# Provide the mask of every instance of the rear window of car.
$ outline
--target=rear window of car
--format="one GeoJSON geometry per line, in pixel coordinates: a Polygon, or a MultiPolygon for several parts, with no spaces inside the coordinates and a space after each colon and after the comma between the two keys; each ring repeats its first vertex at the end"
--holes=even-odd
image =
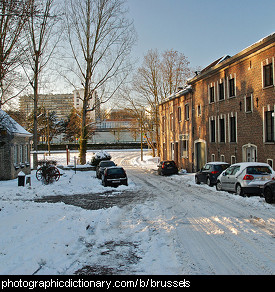
{"type": "Polygon", "coordinates": [[[110,175],[115,174],[125,174],[124,170],[121,168],[110,168],[112,169],[108,169],[108,174],[112,174],[110,175]]]}
{"type": "Polygon", "coordinates": [[[112,161],[103,161],[105,162],[101,162],[100,165],[101,167],[114,166],[115,166],[115,163],[112,161]]]}
{"type": "Polygon", "coordinates": [[[247,174],[261,175],[264,174],[271,174],[271,169],[267,166],[250,166],[252,167],[247,167],[247,174]]]}
{"type": "Polygon", "coordinates": [[[164,163],[166,167],[167,166],[175,166],[175,162],[173,161],[169,161],[164,163]]]}
{"type": "Polygon", "coordinates": [[[223,171],[229,167],[229,165],[227,164],[218,164],[220,165],[216,165],[215,164],[214,169],[219,171],[223,171]]]}

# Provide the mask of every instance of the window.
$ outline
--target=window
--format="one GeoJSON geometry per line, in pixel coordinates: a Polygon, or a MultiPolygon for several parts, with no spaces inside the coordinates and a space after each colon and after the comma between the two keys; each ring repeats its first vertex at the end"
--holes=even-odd
{"type": "Polygon", "coordinates": [[[230,80],[229,78],[229,97],[234,97],[235,95],[235,78],[231,78],[230,80]]]}
{"type": "Polygon", "coordinates": [[[14,164],[18,164],[18,145],[14,145],[14,164]]]}
{"type": "Polygon", "coordinates": [[[20,151],[20,156],[19,154],[20,159],[20,163],[23,163],[23,145],[20,145],[20,149],[19,147],[20,151]]]}
{"type": "Polygon", "coordinates": [[[224,100],[224,83],[223,82],[218,84],[220,85],[218,86],[219,88],[219,98],[220,102],[222,100],[224,100]]]}
{"type": "Polygon", "coordinates": [[[25,145],[25,163],[28,163],[29,161],[29,154],[28,147],[29,149],[28,145],[25,145]]]}
{"type": "Polygon", "coordinates": [[[273,85],[273,74],[272,63],[269,64],[264,66],[263,67],[263,77],[264,87],[270,86],[273,85]]]}
{"type": "Polygon", "coordinates": [[[269,164],[272,169],[273,167],[273,159],[267,159],[267,163],[269,164]]]}
{"type": "Polygon", "coordinates": [[[215,120],[211,120],[210,123],[210,142],[216,142],[215,135],[215,120]]]}
{"type": "Polygon", "coordinates": [[[172,112],[170,115],[170,130],[173,131],[174,131],[174,118],[172,112]]]}
{"type": "Polygon", "coordinates": [[[162,118],[162,131],[165,132],[166,128],[166,120],[164,115],[162,118]]]}
{"type": "Polygon", "coordinates": [[[236,162],[236,156],[231,156],[231,164],[235,164],[236,162]]]}
{"type": "Polygon", "coordinates": [[[215,154],[211,154],[211,161],[214,162],[215,160],[215,154]]]}
{"type": "Polygon", "coordinates": [[[197,115],[198,117],[201,116],[201,105],[198,105],[197,108],[197,115]]]}
{"type": "Polygon", "coordinates": [[[245,96],[245,112],[252,112],[253,104],[253,96],[251,95],[247,95],[249,96],[245,96]]]}
{"type": "Polygon", "coordinates": [[[185,120],[189,120],[189,104],[186,104],[185,107],[185,120]]]}
{"type": "Polygon", "coordinates": [[[218,142],[225,142],[225,120],[224,118],[220,118],[219,121],[219,127],[220,141],[218,142]]]}
{"type": "Polygon", "coordinates": [[[210,103],[213,103],[215,100],[215,93],[214,86],[212,87],[210,87],[209,92],[210,99],[210,103]]]}
{"type": "Polygon", "coordinates": [[[202,166],[202,170],[210,170],[211,169],[211,165],[210,164],[206,164],[203,168],[202,166]]]}
{"type": "Polygon", "coordinates": [[[240,166],[235,166],[232,171],[231,175],[235,175],[240,169],[240,166]]]}
{"type": "Polygon", "coordinates": [[[236,127],[236,117],[234,116],[232,117],[230,117],[230,142],[237,142],[236,127]]]}
{"type": "Polygon", "coordinates": [[[180,123],[181,119],[181,107],[178,107],[178,120],[180,123]]]}
{"type": "Polygon", "coordinates": [[[274,136],[274,111],[266,111],[265,114],[265,126],[266,142],[273,142],[275,141],[274,136]]]}
{"type": "Polygon", "coordinates": [[[188,143],[189,135],[185,134],[186,135],[180,135],[180,145],[181,157],[184,158],[188,158],[188,143]]]}
{"type": "Polygon", "coordinates": [[[221,155],[220,157],[220,161],[223,162],[225,162],[225,155],[221,155]]]}

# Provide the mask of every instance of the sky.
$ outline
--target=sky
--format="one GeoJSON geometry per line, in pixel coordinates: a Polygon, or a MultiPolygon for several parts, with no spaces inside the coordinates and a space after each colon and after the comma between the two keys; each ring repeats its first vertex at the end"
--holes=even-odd
{"type": "Polygon", "coordinates": [[[138,38],[137,44],[133,51],[133,55],[139,59],[140,64],[149,49],[157,49],[161,52],[167,50],[174,49],[184,54],[188,59],[192,68],[205,67],[220,57],[227,55],[233,56],[242,50],[275,31],[275,0],[230,0],[226,1],[222,0],[128,0],[129,12],[129,17],[133,19],[138,38]]]}

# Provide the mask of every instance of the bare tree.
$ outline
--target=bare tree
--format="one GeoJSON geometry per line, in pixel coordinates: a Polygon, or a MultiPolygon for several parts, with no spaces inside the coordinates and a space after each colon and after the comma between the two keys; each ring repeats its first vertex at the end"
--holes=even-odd
{"type": "Polygon", "coordinates": [[[159,112],[158,105],[162,100],[178,90],[179,87],[184,86],[186,80],[191,74],[189,67],[188,68],[189,63],[183,54],[173,50],[165,51],[161,56],[157,50],[150,50],[144,58],[143,64],[138,70],[133,80],[133,90],[138,93],[138,96],[132,99],[132,105],[135,103],[143,106],[150,118],[146,123],[150,125],[150,140],[146,138],[150,147],[154,147],[153,141],[155,141],[157,150],[157,155],[160,156],[160,146],[159,123],[159,112]]]}
{"type": "Polygon", "coordinates": [[[31,9],[31,13],[27,23],[26,35],[27,39],[26,61],[23,67],[33,89],[34,109],[33,118],[34,116],[33,131],[34,163],[34,168],[37,168],[37,148],[38,144],[37,125],[38,96],[39,92],[39,83],[41,79],[41,74],[51,58],[58,41],[60,35],[54,31],[55,26],[60,19],[54,8],[55,0],[33,0],[30,9],[31,9]]]}
{"type": "MultiPolygon", "coordinates": [[[[134,90],[140,94],[142,102],[141,103],[139,98],[140,108],[142,103],[144,108],[147,112],[147,116],[148,116],[153,120],[149,123],[154,125],[155,136],[154,139],[156,143],[157,153],[158,156],[160,152],[159,141],[159,112],[157,106],[160,101],[162,97],[162,82],[160,68],[160,58],[159,54],[157,50],[150,50],[144,58],[142,66],[138,69],[137,73],[134,78],[133,85],[134,90]]],[[[152,133],[150,133],[151,139],[149,144],[153,151],[153,155],[155,153],[154,144],[152,140],[152,133]]],[[[142,126],[144,129],[144,123],[145,119],[142,117],[142,126]]],[[[152,127],[149,128],[152,129],[152,127]]]]}
{"type": "Polygon", "coordinates": [[[160,67],[162,83],[162,98],[165,98],[169,96],[178,91],[179,88],[184,86],[184,85],[191,74],[191,71],[189,67],[189,62],[183,53],[173,50],[169,50],[164,52],[162,56],[163,58],[160,67]]]}
{"type": "Polygon", "coordinates": [[[84,93],[82,113],[82,121],[80,143],[80,160],[81,164],[86,164],[87,134],[87,113],[95,109],[92,105],[97,103],[90,101],[97,96],[100,103],[104,103],[116,95],[128,76],[129,70],[128,56],[135,41],[135,32],[132,24],[126,17],[125,0],[70,0],[67,11],[67,23],[68,39],[72,54],[72,63],[65,73],[67,80],[76,88],[84,88],[84,93]],[[69,76],[72,72],[76,80],[70,79],[69,76]]]}
{"type": "Polygon", "coordinates": [[[22,57],[22,51],[21,47],[22,37],[22,31],[27,20],[28,20],[30,13],[30,7],[32,0],[1,0],[0,3],[0,107],[22,91],[22,87],[16,88],[19,81],[19,71],[18,69],[20,65],[22,57]]]}

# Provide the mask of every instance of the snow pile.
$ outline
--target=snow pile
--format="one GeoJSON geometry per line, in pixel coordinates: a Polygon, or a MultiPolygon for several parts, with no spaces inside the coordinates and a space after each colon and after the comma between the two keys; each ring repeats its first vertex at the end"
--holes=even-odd
{"type": "Polygon", "coordinates": [[[160,160],[160,158],[158,157],[153,157],[149,155],[143,155],[143,159],[141,162],[141,158],[140,156],[136,157],[131,160],[131,164],[138,167],[144,168],[150,170],[157,170],[157,166],[160,160]]]}

